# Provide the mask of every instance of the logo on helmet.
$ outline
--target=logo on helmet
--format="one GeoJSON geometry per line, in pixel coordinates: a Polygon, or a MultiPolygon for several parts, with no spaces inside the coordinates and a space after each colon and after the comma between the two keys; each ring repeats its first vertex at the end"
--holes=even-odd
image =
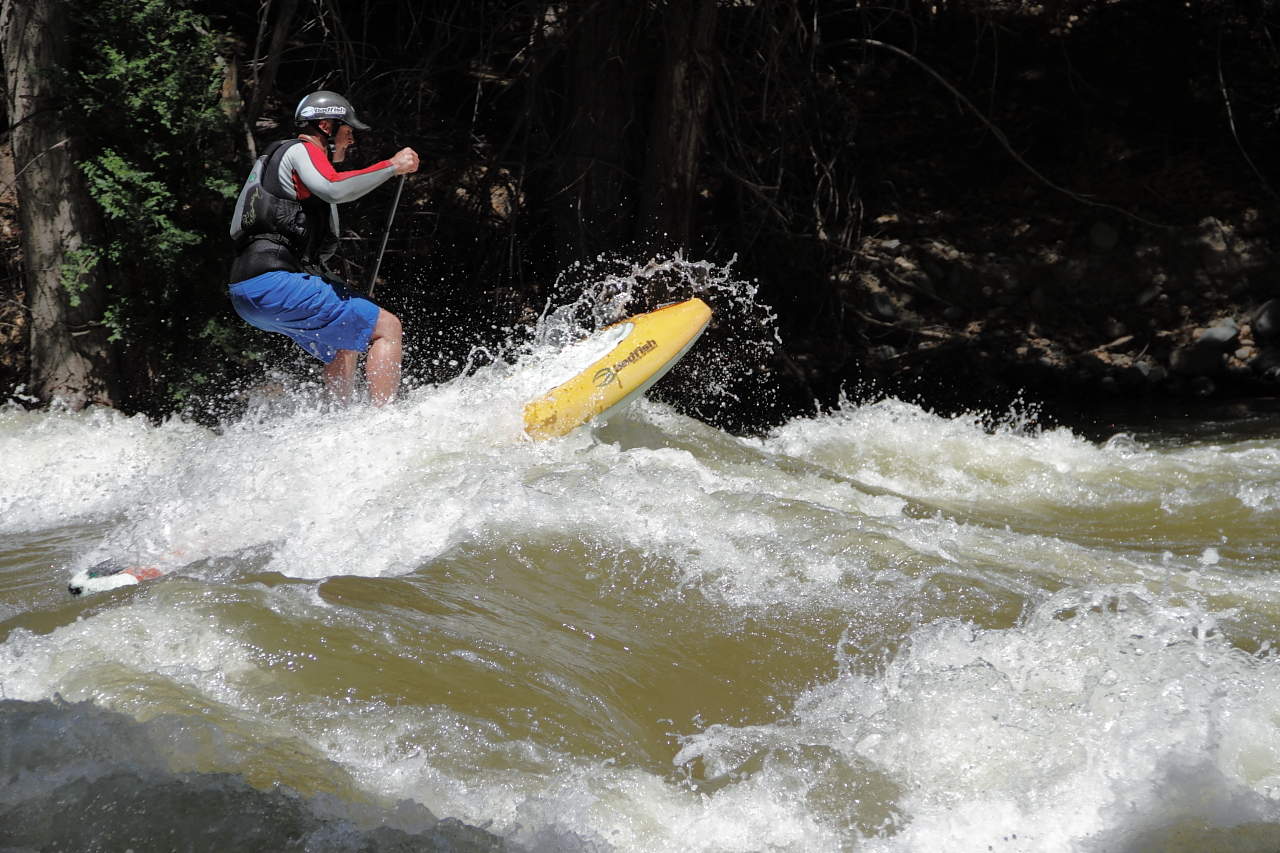
{"type": "Polygon", "coordinates": [[[347,112],[346,108],[341,106],[306,106],[300,112],[301,117],[305,118],[326,117],[336,117],[340,118],[345,116],[347,112]]]}

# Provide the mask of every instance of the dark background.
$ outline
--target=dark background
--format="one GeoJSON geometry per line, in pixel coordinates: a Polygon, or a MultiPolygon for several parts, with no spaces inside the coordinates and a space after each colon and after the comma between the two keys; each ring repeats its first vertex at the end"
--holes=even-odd
{"type": "MultiPolygon", "coordinates": [[[[108,247],[88,277],[104,294],[109,403],[130,411],[233,414],[238,393],[274,369],[314,371],[284,340],[269,340],[238,322],[225,301],[226,219],[254,151],[289,133],[296,101],[319,87],[344,92],[374,130],[361,136],[353,165],[364,165],[412,145],[424,167],[405,184],[376,295],[406,322],[410,378],[440,382],[480,344],[493,348],[602,274],[671,254],[726,265],[776,312],[780,347],[745,346],[774,334],[758,313],[715,304],[719,322],[699,347],[742,362],[758,378],[733,405],[707,405],[695,364],[665,380],[658,393],[689,412],[735,430],[758,429],[846,396],[899,395],[941,410],[1005,408],[1016,398],[1063,412],[1101,403],[1134,407],[1270,400],[1280,358],[1258,312],[1277,291],[1274,245],[1279,97],[1274,4],[1261,2],[779,2],[357,2],[277,0],[259,3],[61,3],[71,50],[60,63],[57,102],[102,229],[89,242],[108,247]],[[1204,331],[1229,320],[1237,333],[1205,356],[1204,331]]],[[[22,386],[40,403],[20,218],[23,162],[0,167],[4,187],[0,388],[22,386]]],[[[352,280],[367,279],[395,183],[342,210],[352,280]]],[[[681,296],[687,282],[655,282],[651,302],[681,296]]]]}

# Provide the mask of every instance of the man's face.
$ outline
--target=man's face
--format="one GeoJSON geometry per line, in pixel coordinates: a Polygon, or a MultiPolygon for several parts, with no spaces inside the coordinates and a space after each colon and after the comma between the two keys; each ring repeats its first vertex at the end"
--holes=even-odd
{"type": "Polygon", "coordinates": [[[344,160],[348,149],[355,144],[353,129],[349,125],[343,124],[339,124],[333,138],[334,153],[333,154],[333,162],[338,163],[344,160]]]}

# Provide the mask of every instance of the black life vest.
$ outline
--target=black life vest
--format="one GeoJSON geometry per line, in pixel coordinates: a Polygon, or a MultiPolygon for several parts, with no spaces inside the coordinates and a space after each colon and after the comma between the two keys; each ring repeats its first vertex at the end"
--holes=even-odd
{"type": "Polygon", "coordinates": [[[299,268],[318,264],[320,249],[329,240],[329,204],[314,197],[301,201],[288,197],[281,186],[279,174],[280,160],[291,145],[304,143],[299,138],[274,142],[256,160],[239,194],[229,229],[239,254],[253,250],[255,242],[264,240],[287,249],[297,260],[299,268]]]}

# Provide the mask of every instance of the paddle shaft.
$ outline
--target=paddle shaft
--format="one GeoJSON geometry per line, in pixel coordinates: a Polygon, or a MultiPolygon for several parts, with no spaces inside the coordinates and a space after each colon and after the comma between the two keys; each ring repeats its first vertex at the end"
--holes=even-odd
{"type": "Polygon", "coordinates": [[[382,234],[381,242],[373,268],[368,288],[368,294],[371,299],[373,295],[383,255],[385,251],[392,225],[405,182],[405,175],[401,174],[399,178],[394,198],[388,214],[386,225],[382,234]]]}

